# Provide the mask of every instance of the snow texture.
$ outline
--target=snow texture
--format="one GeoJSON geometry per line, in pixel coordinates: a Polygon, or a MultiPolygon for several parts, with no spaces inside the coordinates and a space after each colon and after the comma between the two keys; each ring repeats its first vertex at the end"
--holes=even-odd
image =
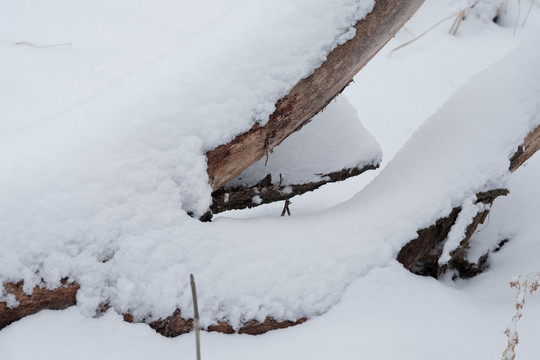
{"type": "MultiPolygon", "coordinates": [[[[203,326],[224,318],[237,328],[243,320],[272,316],[279,320],[304,316],[313,317],[328,312],[339,319],[348,319],[359,298],[366,305],[370,298],[409,299],[412,295],[400,282],[422,289],[438,287],[398,270],[392,259],[404,244],[414,237],[418,229],[428,226],[477,192],[499,186],[507,181],[509,159],[527,132],[539,123],[540,60],[539,35],[535,34],[515,52],[470,80],[412,136],[372,183],[347,203],[315,215],[243,220],[221,218],[213,224],[202,224],[184,214],[180,204],[201,202],[197,195],[209,190],[198,181],[205,168],[200,156],[207,145],[226,136],[219,132],[203,139],[200,133],[183,131],[205,128],[174,122],[175,110],[196,96],[170,85],[180,78],[167,78],[159,69],[173,63],[180,50],[174,50],[164,58],[74,108],[30,128],[4,135],[1,144],[1,236],[0,273],[4,282],[24,279],[27,292],[43,278],[49,287],[57,286],[64,275],[81,283],[77,308],[90,315],[106,299],[117,312],[131,312],[136,319],[154,319],[169,315],[178,307],[189,314],[192,309],[187,274],[196,274],[203,326]],[[363,284],[374,290],[387,280],[392,284],[388,293],[363,293],[363,284]],[[169,104],[151,117],[147,121],[148,105],[169,104]],[[194,199],[185,199],[188,193],[196,194],[194,199]],[[374,268],[391,264],[383,270],[374,268]]],[[[337,339],[328,339],[315,347],[328,351],[340,347],[327,345],[337,339]]],[[[450,296],[449,308],[461,298],[451,289],[444,289],[450,296]]],[[[411,312],[406,323],[414,329],[421,328],[411,312]]],[[[101,322],[121,327],[113,313],[101,322]]],[[[186,70],[182,84],[202,86],[188,82],[196,77],[186,70]]],[[[379,316],[368,311],[355,320],[379,316]]],[[[213,104],[193,112],[212,111],[213,104]]],[[[10,346],[9,335],[5,335],[2,346],[10,346]]],[[[239,69],[220,68],[225,75],[239,69]]],[[[189,52],[182,61],[188,61],[196,55],[189,52]]],[[[321,14],[329,12],[321,1],[321,14]]],[[[205,42],[184,44],[191,48],[205,42]]],[[[79,321],[72,313],[67,321],[79,321]]],[[[222,66],[225,59],[212,59],[222,66]]],[[[479,309],[470,307],[468,315],[479,309]]],[[[344,33],[337,30],[333,39],[344,33]]],[[[341,321],[331,322],[339,328],[341,321]]]]}
{"type": "MultiPolygon", "coordinates": [[[[529,105],[538,101],[540,6],[537,1],[526,25],[513,34],[518,5],[512,0],[496,26],[487,16],[467,16],[456,36],[448,35],[451,19],[406,48],[387,56],[390,50],[442,19],[469,5],[471,1],[427,1],[407,25],[356,78],[345,92],[366,128],[376,136],[386,156],[382,171],[373,171],[378,178],[350,202],[329,211],[318,211],[348,198],[362,188],[365,175],[294,199],[292,218],[279,219],[279,203],[233,214],[246,217],[264,214],[267,218],[238,220],[222,217],[214,224],[200,224],[181,216],[170,221],[179,227],[157,228],[147,236],[148,222],[141,222],[139,230],[106,241],[101,237],[41,242],[27,240],[20,244],[1,238],[0,275],[19,279],[19,271],[27,266],[29,282],[38,268],[52,285],[57,276],[68,274],[83,282],[84,294],[79,295],[79,306],[63,311],[44,311],[19,321],[0,331],[0,360],[58,359],[140,359],[194,356],[194,337],[188,334],[174,339],[164,338],[145,325],[125,323],[113,310],[98,318],[81,315],[80,310],[92,311],[91,294],[99,298],[113,297],[117,310],[128,304],[162,314],[177,305],[190,312],[188,274],[194,270],[202,299],[201,315],[211,320],[220,311],[240,317],[243,311],[279,314],[279,305],[297,306],[295,315],[308,312],[316,303],[323,314],[302,325],[255,337],[202,333],[202,354],[205,359],[266,359],[287,358],[315,360],[372,358],[410,360],[498,359],[507,344],[503,332],[515,311],[515,292],[507,284],[516,275],[538,272],[540,218],[540,157],[536,154],[511,176],[507,176],[508,157],[527,128],[539,123],[538,108],[529,105]],[[414,230],[449,212],[451,207],[474,194],[490,176],[500,179],[484,187],[508,186],[510,194],[495,201],[489,217],[471,240],[473,255],[495,248],[502,239],[511,240],[500,251],[490,254],[486,272],[470,280],[433,279],[412,275],[391,258],[402,242],[415,235],[414,230]],[[467,83],[469,77],[514,50],[527,34],[534,34],[517,52],[467,83]],[[455,92],[450,102],[425,124],[421,124],[455,92]],[[477,102],[486,103],[490,113],[484,114],[477,102]],[[165,287],[165,282],[173,282],[177,288],[165,287]],[[488,160],[494,167],[478,166],[488,160]]],[[[0,64],[33,64],[24,71],[25,67],[3,66],[0,87],[9,86],[0,99],[2,112],[21,115],[22,120],[60,110],[58,106],[68,105],[156,54],[164,52],[176,36],[191,36],[220,17],[231,3],[202,1],[190,6],[209,18],[172,10],[176,5],[163,0],[135,14],[143,1],[106,3],[106,11],[96,11],[77,2],[63,1],[62,11],[46,3],[21,0],[3,7],[8,16],[0,25],[26,32],[24,36],[5,34],[13,39],[46,43],[74,41],[69,51],[50,48],[38,49],[14,46],[2,53],[0,64]],[[52,76],[43,69],[63,67],[58,59],[83,50],[84,55],[71,60],[78,65],[98,59],[112,66],[96,72],[72,68],[74,76],[52,76]],[[57,35],[82,36],[85,22],[99,24],[85,46],[77,47],[79,38],[47,37],[54,26],[57,35]],[[178,16],[193,29],[192,33],[165,31],[179,28],[178,16]],[[133,20],[131,30],[122,38],[120,29],[133,20]],[[58,85],[56,91],[37,92],[52,84],[58,85]],[[67,31],[61,25],[69,20],[76,24],[67,31]],[[25,62],[11,62],[14,52],[25,62]],[[118,21],[106,27],[108,16],[118,21]],[[29,33],[38,24],[44,31],[29,33]],[[150,31],[140,24],[153,24],[150,31]],[[105,52],[98,42],[108,45],[105,52]]],[[[540,299],[537,293],[528,298],[518,328],[517,360],[536,360],[540,351],[539,335],[540,299]]],[[[17,129],[11,115],[0,120],[3,127],[17,129]]],[[[522,18],[530,2],[521,2],[522,18]]],[[[34,225],[32,218],[26,222],[25,233],[34,225]]],[[[58,211],[51,207],[51,219],[58,211]]]]}

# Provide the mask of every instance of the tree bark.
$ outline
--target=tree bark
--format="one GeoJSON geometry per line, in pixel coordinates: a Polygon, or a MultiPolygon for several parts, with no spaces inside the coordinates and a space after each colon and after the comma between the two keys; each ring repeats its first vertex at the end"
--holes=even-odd
{"type": "Polygon", "coordinates": [[[379,167],[378,163],[377,165],[368,165],[362,168],[357,167],[329,173],[327,174],[321,174],[321,180],[302,184],[283,185],[279,184],[273,184],[271,175],[269,174],[258,183],[252,186],[240,187],[222,188],[216,191],[212,195],[212,201],[211,210],[214,214],[229,210],[250,208],[278,201],[288,200],[294,196],[315,190],[324,184],[341,181],[351,177],[359,175],[368,170],[372,170],[379,167]],[[253,198],[258,196],[258,201],[254,203],[253,198]]]}
{"type": "Polygon", "coordinates": [[[76,294],[79,288],[79,285],[66,279],[61,279],[61,286],[53,290],[39,287],[35,287],[31,295],[25,294],[23,290],[23,282],[13,283],[8,283],[4,285],[4,289],[7,294],[12,294],[19,303],[17,307],[11,308],[4,302],[0,302],[0,329],[1,329],[18,320],[26,316],[34,314],[45,309],[58,310],[65,309],[76,304],[76,294]]]}
{"type": "MultiPolygon", "coordinates": [[[[447,217],[439,219],[431,227],[417,231],[418,237],[412,240],[403,247],[396,258],[407,269],[416,274],[438,278],[449,269],[457,270],[459,276],[465,278],[473,276],[483,271],[482,265],[487,258],[488,254],[484,254],[477,263],[468,263],[467,256],[470,239],[479,225],[483,223],[489,213],[489,209],[479,213],[474,217],[466,229],[465,236],[458,248],[451,253],[451,258],[447,264],[440,266],[438,262],[448,235],[461,211],[461,207],[455,207],[447,217]]],[[[516,151],[510,160],[509,171],[514,172],[531,157],[534,153],[540,149],[540,125],[526,136],[523,143],[516,151]]],[[[497,197],[506,195],[510,192],[505,189],[498,189],[477,194],[477,202],[491,205],[497,197]]]]}
{"type": "Polygon", "coordinates": [[[308,77],[302,80],[284,97],[277,102],[276,109],[264,127],[257,124],[249,131],[238,136],[230,142],[207,152],[208,165],[207,170],[209,181],[213,191],[218,190],[280,143],[288,136],[298,130],[320,111],[351,82],[354,76],[395,34],[416,11],[424,0],[377,0],[373,11],[355,25],[356,35],[350,40],[331,51],[325,62],[308,77]]]}

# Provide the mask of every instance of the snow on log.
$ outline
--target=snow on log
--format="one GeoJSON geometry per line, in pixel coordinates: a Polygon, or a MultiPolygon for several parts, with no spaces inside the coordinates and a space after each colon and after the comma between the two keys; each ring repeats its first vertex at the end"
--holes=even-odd
{"type": "MultiPolygon", "coordinates": [[[[453,208],[449,215],[436,221],[432,226],[418,231],[418,237],[405,245],[398,254],[397,259],[406,268],[416,274],[438,278],[449,269],[456,270],[460,277],[471,277],[483,271],[482,265],[486,261],[488,253],[484,254],[475,263],[471,263],[467,258],[471,238],[479,225],[484,223],[495,199],[500,196],[505,196],[510,192],[506,189],[495,189],[489,191],[476,194],[475,204],[484,204],[483,210],[476,213],[469,221],[464,232],[464,236],[457,247],[450,254],[450,258],[441,263],[440,259],[443,253],[443,249],[450,233],[458,221],[458,217],[463,210],[462,206],[453,208]]],[[[540,125],[526,136],[524,140],[510,160],[509,172],[514,172],[531,157],[534,153],[540,149],[540,125]]]]}
{"type": "MultiPolygon", "coordinates": [[[[284,139],[307,123],[344,89],[354,76],[394,35],[422,4],[423,0],[398,1],[394,0],[379,0],[370,14],[355,25],[356,34],[354,38],[335,48],[327,57],[326,61],[310,76],[302,80],[284,97],[278,101],[274,112],[265,126],[256,125],[248,132],[238,136],[228,144],[220,146],[207,153],[208,165],[207,171],[213,191],[219,189],[281,143],[284,139]]],[[[65,284],[53,290],[38,286],[34,288],[31,295],[26,295],[22,292],[22,284],[8,282],[3,285],[3,293],[11,300],[0,302],[0,329],[16,320],[44,309],[63,309],[76,303],[76,294],[80,285],[76,283],[65,284]]],[[[304,322],[305,318],[292,321],[278,321],[268,316],[263,322],[247,319],[237,332],[256,334],[304,322]]],[[[165,319],[151,322],[151,326],[159,332],[173,336],[181,333],[190,326],[188,320],[182,320],[178,312],[165,319]]],[[[380,159],[370,155],[368,163],[352,165],[348,167],[326,173],[330,179],[319,175],[322,183],[354,175],[376,165],[380,159]]],[[[230,332],[232,328],[229,324],[223,323],[208,330],[230,332]]],[[[132,81],[141,80],[133,76],[132,81]]],[[[297,192],[304,191],[297,188],[297,192]]]]}
{"type": "Polygon", "coordinates": [[[354,76],[395,34],[416,11],[424,0],[378,0],[372,12],[355,25],[356,33],[354,38],[335,48],[327,57],[326,61],[308,77],[302,80],[285,96],[277,102],[276,107],[267,124],[261,127],[257,124],[249,131],[238,136],[230,142],[207,152],[208,165],[207,170],[209,181],[213,191],[218,190],[274,148],[292,133],[298,130],[318,113],[351,82],[354,76]]]}
{"type": "Polygon", "coordinates": [[[269,154],[256,162],[226,185],[212,194],[213,202],[210,208],[214,214],[228,210],[249,208],[268,203],[290,199],[291,197],[312,191],[327,183],[341,181],[378,167],[382,157],[382,152],[377,142],[362,125],[357,116],[356,111],[344,96],[340,96],[299,131],[294,133],[286,139],[269,154]]]}

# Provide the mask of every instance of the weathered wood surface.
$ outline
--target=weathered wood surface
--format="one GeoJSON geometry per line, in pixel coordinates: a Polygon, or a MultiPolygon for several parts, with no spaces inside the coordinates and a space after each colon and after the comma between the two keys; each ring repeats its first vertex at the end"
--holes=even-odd
{"type": "Polygon", "coordinates": [[[302,184],[283,185],[273,183],[270,173],[258,183],[252,186],[240,187],[221,188],[212,194],[212,201],[211,210],[214,214],[229,210],[250,208],[278,201],[288,200],[294,196],[303,194],[310,191],[313,191],[325,184],[341,181],[351,177],[359,175],[368,170],[373,170],[379,167],[378,163],[377,165],[370,165],[360,168],[356,167],[326,174],[321,174],[321,180],[302,184]],[[254,196],[258,196],[260,202],[253,202],[254,196]]]}
{"type": "MultiPolygon", "coordinates": [[[[400,250],[397,259],[406,268],[414,273],[438,278],[448,269],[456,269],[460,277],[471,277],[482,271],[482,264],[487,259],[488,253],[481,257],[478,263],[474,264],[467,261],[467,254],[469,247],[469,241],[479,225],[483,224],[489,213],[489,209],[479,213],[474,217],[466,229],[465,236],[457,249],[452,252],[450,261],[441,267],[438,263],[445,241],[461,210],[461,207],[455,207],[447,217],[438,220],[429,228],[418,231],[418,237],[412,240],[400,250]]],[[[540,125],[527,135],[510,160],[509,171],[514,172],[531,157],[534,153],[540,149],[540,125]]],[[[477,202],[491,205],[497,196],[506,196],[509,192],[505,189],[499,189],[477,194],[477,202]]]]}
{"type": "Polygon", "coordinates": [[[53,290],[51,290],[39,287],[35,287],[31,295],[24,293],[23,288],[23,282],[13,283],[8,283],[4,285],[4,289],[7,294],[12,294],[19,303],[17,307],[11,308],[4,302],[0,302],[0,329],[1,329],[18,320],[26,316],[34,314],[44,309],[58,310],[65,309],[76,304],[76,294],[80,286],[73,282],[68,282],[66,278],[61,281],[61,286],[53,290]]]}
{"type": "Polygon", "coordinates": [[[526,136],[522,145],[518,147],[517,151],[512,157],[510,161],[510,165],[509,169],[512,173],[516,170],[535,153],[540,149],[540,126],[538,126],[526,136]]]}
{"type": "Polygon", "coordinates": [[[277,102],[276,109],[265,126],[255,125],[249,132],[239,135],[229,143],[220,146],[207,153],[209,182],[214,192],[219,189],[276,146],[292,133],[298,130],[321,110],[351,82],[354,76],[395,34],[416,11],[425,0],[377,0],[373,11],[355,25],[356,33],[355,37],[331,51],[326,60],[311,76],[302,80],[284,97],[277,102]]]}
{"type": "MultiPolygon", "coordinates": [[[[481,271],[480,264],[471,264],[466,261],[470,238],[480,224],[483,224],[490,210],[484,210],[476,215],[466,229],[464,238],[460,243],[459,247],[451,253],[451,258],[447,265],[439,265],[438,261],[442,253],[445,242],[450,231],[455,223],[462,208],[456,206],[447,217],[437,220],[436,223],[429,227],[418,231],[418,237],[405,245],[398,254],[397,259],[407,269],[416,274],[438,278],[449,268],[458,270],[461,277],[470,277],[481,271]]],[[[491,205],[498,196],[506,196],[509,192],[505,189],[496,189],[490,191],[477,194],[477,203],[487,204],[491,205]]]]}

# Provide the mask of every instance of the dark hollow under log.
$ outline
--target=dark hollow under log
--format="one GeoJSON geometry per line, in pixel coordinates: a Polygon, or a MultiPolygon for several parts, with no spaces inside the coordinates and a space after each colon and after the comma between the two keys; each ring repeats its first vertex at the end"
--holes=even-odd
{"type": "MultiPolygon", "coordinates": [[[[459,214],[461,207],[455,207],[448,216],[439,220],[429,228],[418,231],[418,237],[412,240],[403,247],[396,258],[406,268],[415,274],[431,276],[438,278],[448,269],[456,269],[460,277],[472,277],[483,270],[482,265],[487,258],[487,254],[480,258],[478,263],[473,264],[467,261],[467,254],[469,246],[469,240],[479,225],[484,222],[489,213],[489,209],[477,214],[467,228],[464,238],[457,249],[451,253],[451,259],[445,266],[439,266],[438,261],[447,237],[459,214]]],[[[527,135],[510,160],[509,171],[514,172],[540,149],[540,125],[527,135]]],[[[500,189],[477,194],[478,201],[487,204],[492,204],[496,197],[506,195],[509,190],[500,189]]]]}
{"type": "Polygon", "coordinates": [[[212,191],[218,190],[280,143],[291,134],[298,130],[318,113],[350,83],[355,75],[397,32],[422,4],[424,0],[377,0],[373,11],[355,25],[356,33],[355,37],[331,51],[325,62],[308,77],[302,80],[284,97],[277,102],[276,109],[264,127],[256,125],[249,131],[238,136],[229,143],[218,147],[206,153],[208,162],[207,171],[212,191]]]}
{"type": "MultiPolygon", "coordinates": [[[[447,217],[437,220],[436,223],[427,228],[418,231],[418,237],[405,245],[398,254],[397,259],[405,268],[418,275],[431,276],[437,278],[443,274],[449,268],[456,269],[462,277],[470,277],[481,271],[478,265],[468,263],[466,259],[470,239],[480,224],[483,224],[490,210],[484,210],[476,215],[466,229],[464,238],[457,249],[451,252],[451,258],[447,265],[440,266],[438,261],[442,253],[445,242],[450,231],[455,223],[462,208],[456,206],[447,217]]],[[[497,197],[507,195],[509,192],[505,189],[496,189],[490,191],[477,194],[477,203],[487,204],[491,205],[497,197]]]]}

